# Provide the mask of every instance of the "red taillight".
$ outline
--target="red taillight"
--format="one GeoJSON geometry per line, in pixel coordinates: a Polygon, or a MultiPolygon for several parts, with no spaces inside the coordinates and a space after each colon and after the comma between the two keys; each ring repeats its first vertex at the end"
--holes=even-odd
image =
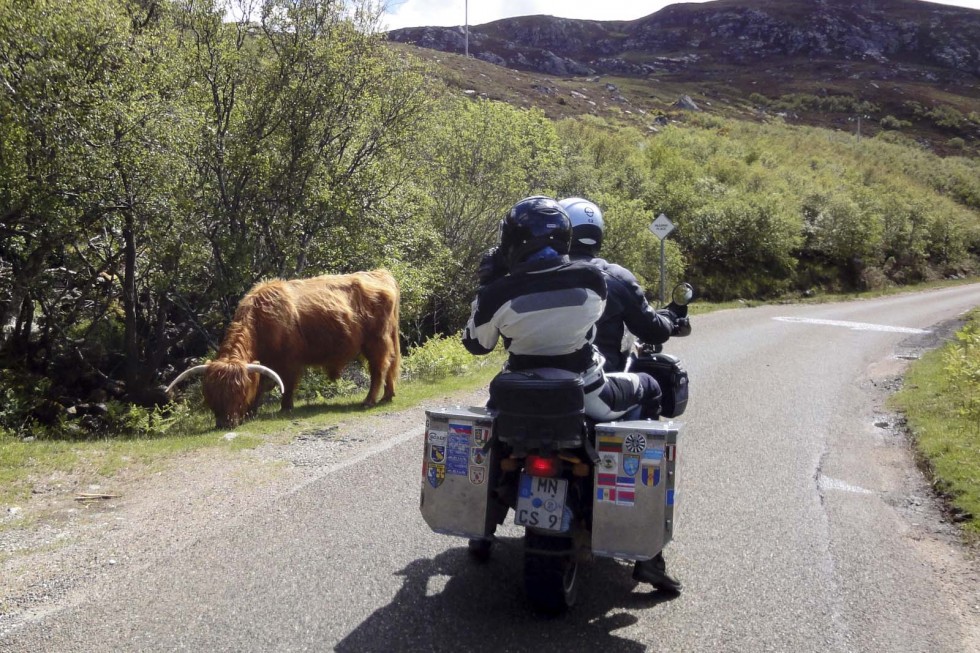
{"type": "Polygon", "coordinates": [[[556,458],[536,456],[537,455],[530,455],[526,457],[525,465],[525,469],[528,474],[532,476],[543,477],[549,477],[556,476],[560,469],[560,461],[556,458]]]}

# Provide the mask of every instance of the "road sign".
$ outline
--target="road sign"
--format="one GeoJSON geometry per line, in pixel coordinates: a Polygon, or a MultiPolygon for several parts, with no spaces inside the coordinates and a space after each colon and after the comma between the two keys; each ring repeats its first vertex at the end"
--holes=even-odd
{"type": "Polygon", "coordinates": [[[661,244],[660,259],[660,306],[664,305],[665,299],[665,286],[666,270],[665,247],[665,239],[675,228],[673,224],[662,212],[651,224],[649,228],[652,233],[659,239],[661,244]]]}
{"type": "Polygon", "coordinates": [[[649,227],[652,232],[662,241],[673,231],[675,227],[665,214],[661,213],[653,222],[649,227]]]}

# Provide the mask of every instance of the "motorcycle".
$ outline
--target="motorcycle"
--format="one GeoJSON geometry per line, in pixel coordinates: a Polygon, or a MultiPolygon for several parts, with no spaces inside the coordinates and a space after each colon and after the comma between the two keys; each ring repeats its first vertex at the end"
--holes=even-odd
{"type": "MultiPolygon", "coordinates": [[[[434,532],[473,539],[488,538],[512,509],[515,523],[524,527],[524,588],[533,610],[550,615],[562,614],[577,601],[579,565],[596,556],[645,561],[656,556],[672,538],[675,525],[676,468],[678,437],[684,425],[672,420],[685,412],[687,401],[687,374],[676,357],[662,353],[662,346],[639,345],[630,358],[629,371],[650,373],[657,379],[663,394],[658,419],[637,419],[629,413],[618,421],[597,423],[585,416],[585,383],[581,375],[558,369],[503,371],[491,381],[489,406],[427,410],[420,507],[424,519],[434,532]]],[[[673,303],[684,306],[694,297],[690,284],[679,284],[672,293],[673,303]]],[[[689,335],[691,328],[686,317],[675,322],[674,336],[689,335]]],[[[489,557],[489,548],[476,551],[477,557],[489,557]]]]}

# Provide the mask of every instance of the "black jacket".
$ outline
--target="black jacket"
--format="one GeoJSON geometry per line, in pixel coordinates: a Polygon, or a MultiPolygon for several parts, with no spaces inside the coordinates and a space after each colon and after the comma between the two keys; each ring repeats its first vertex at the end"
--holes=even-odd
{"type": "Polygon", "coordinates": [[[601,270],[606,278],[607,298],[605,309],[596,325],[597,332],[594,343],[606,360],[604,367],[606,372],[623,371],[629,352],[623,350],[624,332],[626,328],[641,341],[650,344],[661,344],[669,339],[672,333],[675,316],[665,309],[657,311],[650,306],[635,276],[627,269],[597,257],[572,255],[574,261],[587,261],[601,270]]]}

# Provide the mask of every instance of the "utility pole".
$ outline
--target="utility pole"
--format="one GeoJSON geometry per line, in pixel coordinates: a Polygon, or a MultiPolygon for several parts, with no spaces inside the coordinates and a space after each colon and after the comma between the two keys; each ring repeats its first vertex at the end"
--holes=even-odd
{"type": "Polygon", "coordinates": [[[468,57],[468,0],[465,0],[464,5],[464,56],[468,57]]]}

